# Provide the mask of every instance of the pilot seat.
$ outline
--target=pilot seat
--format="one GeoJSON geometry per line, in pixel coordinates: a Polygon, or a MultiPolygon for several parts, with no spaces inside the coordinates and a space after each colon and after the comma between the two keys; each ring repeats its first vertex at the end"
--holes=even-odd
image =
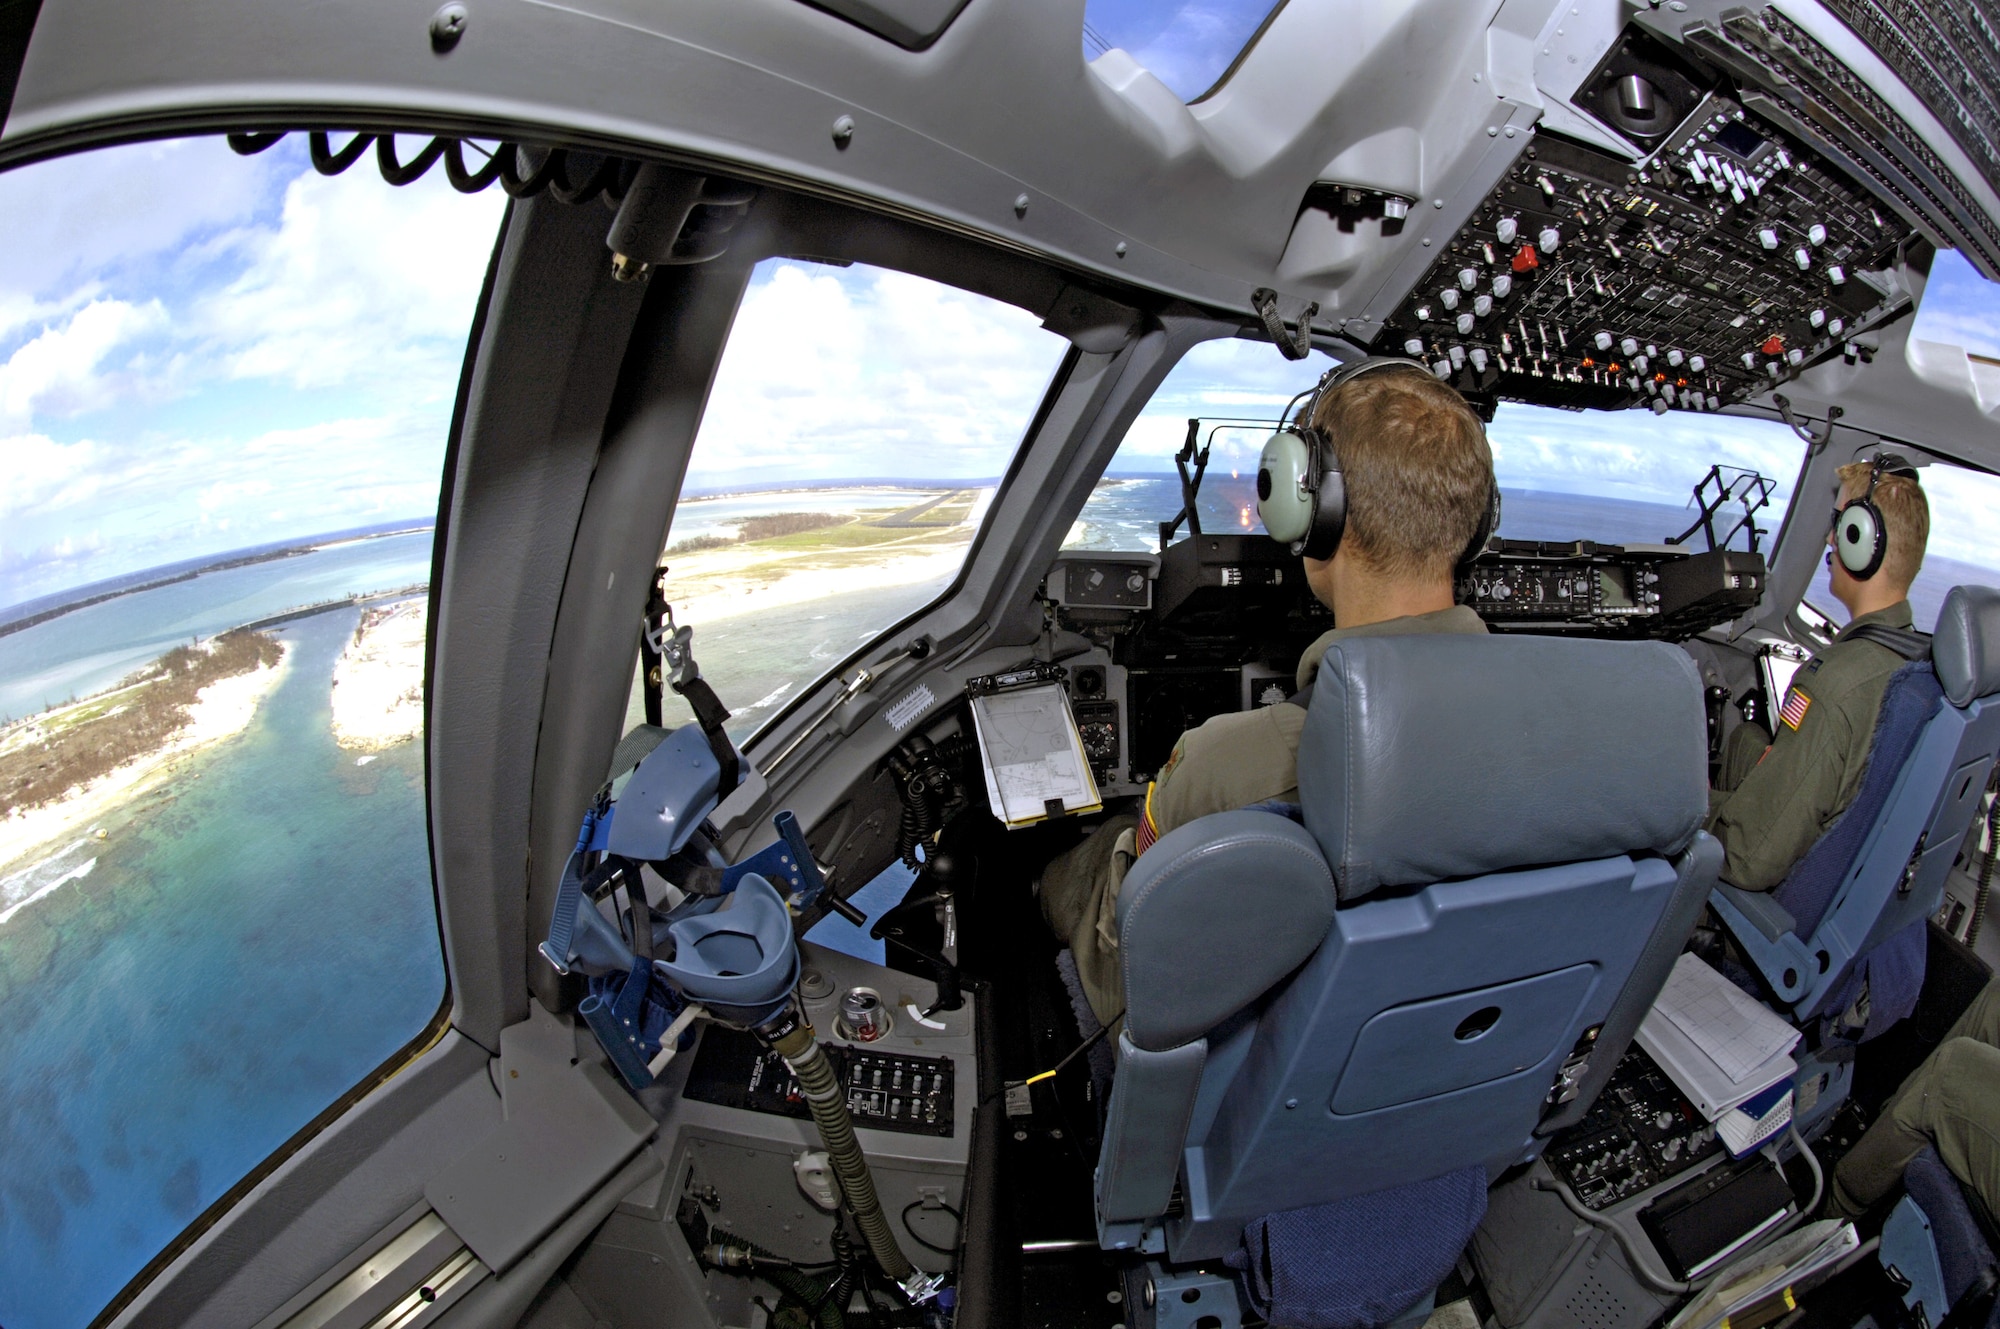
{"type": "MultiPolygon", "coordinates": [[[[1924,978],[1925,922],[1941,905],[1944,881],[1986,787],[2000,744],[2000,589],[1959,585],[1946,598],[1927,657],[1902,666],[1889,680],[1871,742],[1869,765],[1854,801],[1773,891],[1762,895],[1719,884],[1712,901],[1718,916],[1779,1002],[1799,1023],[1823,1022],[1822,1042],[1837,1047],[1878,1034],[1913,1009],[1924,978]]],[[[1800,1112],[1807,1133],[1844,1099],[1846,1061],[1819,1056],[1831,1086],[1800,1112]]]]}
{"type": "Polygon", "coordinates": [[[1144,1285],[1159,1325],[1200,1323],[1185,1304],[1223,1287],[1214,1262],[1227,1260],[1257,1311],[1277,1324],[1327,1326],[1419,1322],[1485,1211],[1487,1185],[1503,1171],[1537,1156],[1548,1133],[1579,1118],[1613,1069],[1687,938],[1720,866],[1720,848],[1700,830],[1706,807],[1705,725],[1699,675],[1687,655],[1669,645],[1524,637],[1433,635],[1339,640],[1323,659],[1298,753],[1299,816],[1264,808],[1219,813],[1170,831],[1138,860],[1120,891],[1118,922],[1127,1010],[1095,1183],[1100,1245],[1146,1255],[1144,1285]]]}

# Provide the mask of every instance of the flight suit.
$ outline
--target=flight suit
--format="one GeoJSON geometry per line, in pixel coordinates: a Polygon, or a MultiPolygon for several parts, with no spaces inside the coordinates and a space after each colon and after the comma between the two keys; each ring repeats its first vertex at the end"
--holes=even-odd
{"type": "MultiPolygon", "coordinates": [[[[1045,917],[1058,937],[1067,940],[1092,1010],[1107,1027],[1123,1013],[1124,1003],[1119,969],[1116,907],[1120,886],[1135,859],[1161,835],[1203,816],[1271,801],[1297,803],[1296,756],[1307,713],[1305,705],[1288,702],[1251,711],[1220,714],[1184,734],[1148,792],[1143,814],[1111,817],[1082,844],[1050,863],[1041,878],[1040,897],[1045,917]]],[[[1458,607],[1329,632],[1317,639],[1302,655],[1295,680],[1301,692],[1311,685],[1325,652],[1335,642],[1350,638],[1441,633],[1485,633],[1485,624],[1470,607],[1458,607]]]]}
{"type": "Polygon", "coordinates": [[[1992,979],[1929,1057],[1911,1074],[1866,1133],[1839,1163],[1834,1174],[1832,1212],[1854,1218],[1892,1191],[1910,1161],[1927,1145],[1934,1145],[1947,1169],[1972,1190],[1990,1219],[2000,1212],[2000,978],[1992,979]]]}
{"type": "Polygon", "coordinates": [[[1831,644],[1800,667],[1773,717],[1775,735],[1762,757],[1731,791],[1712,792],[1708,828],[1726,850],[1722,878],[1744,890],[1766,891],[1774,889],[1852,801],[1859,790],[1878,712],[1891,674],[1908,662],[1884,645],[1850,637],[1856,628],[1870,622],[1908,630],[1914,621],[1907,600],[1856,618],[1831,644]]]}

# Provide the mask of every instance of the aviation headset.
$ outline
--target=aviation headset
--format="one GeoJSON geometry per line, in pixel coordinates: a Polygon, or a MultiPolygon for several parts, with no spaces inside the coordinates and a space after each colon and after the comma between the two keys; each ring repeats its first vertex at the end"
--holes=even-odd
{"type": "Polygon", "coordinates": [[[1886,555],[1888,540],[1887,526],[1880,508],[1873,501],[1873,495],[1882,476],[1889,475],[1918,480],[1918,473],[1907,459],[1896,453],[1878,452],[1872,460],[1867,489],[1863,494],[1839,506],[1834,512],[1832,526],[1835,546],[1828,557],[1837,557],[1842,567],[1858,581],[1868,581],[1879,571],[1886,555]]]}
{"type": "MultiPolygon", "coordinates": [[[[1331,368],[1308,393],[1303,411],[1287,410],[1285,422],[1266,442],[1260,459],[1257,486],[1259,514],[1270,537],[1289,545],[1293,553],[1320,560],[1332,559],[1344,532],[1348,510],[1345,482],[1332,441],[1316,426],[1317,410],[1326,395],[1369,372],[1394,367],[1411,367],[1430,377],[1431,369],[1420,362],[1402,357],[1372,356],[1331,368]]],[[[1497,480],[1489,477],[1489,499],[1484,517],[1457,563],[1461,567],[1481,552],[1500,522],[1501,500],[1497,480]]]]}

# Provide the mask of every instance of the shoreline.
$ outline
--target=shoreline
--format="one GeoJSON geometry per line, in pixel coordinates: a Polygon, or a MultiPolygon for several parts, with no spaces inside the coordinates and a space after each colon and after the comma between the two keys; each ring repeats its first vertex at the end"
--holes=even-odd
{"type": "MultiPolygon", "coordinates": [[[[288,671],[294,647],[281,641],[279,662],[214,682],[201,690],[196,701],[188,710],[189,722],[158,750],[136,757],[47,803],[31,809],[0,814],[0,874],[8,881],[23,870],[23,863],[61,839],[80,832],[104,839],[103,827],[92,824],[156,788],[181,770],[187,761],[246,730],[262,704],[288,671]]],[[[10,902],[0,898],[0,918],[9,917],[27,900],[10,902]]]]}
{"type": "Polygon", "coordinates": [[[0,637],[28,630],[68,614],[125,597],[187,582],[216,573],[297,557],[343,546],[434,530],[434,522],[420,521],[383,530],[364,530],[354,533],[335,532],[280,546],[253,546],[222,554],[193,566],[171,563],[106,580],[117,582],[131,577],[131,584],[109,586],[102,580],[73,588],[71,592],[54,592],[0,608],[0,615],[65,594],[87,592],[76,599],[49,604],[11,618],[0,618],[0,637]]]}
{"type": "Polygon", "coordinates": [[[428,620],[428,598],[415,597],[363,609],[350,640],[335,663],[331,683],[331,730],[336,746],[344,752],[362,752],[356,763],[364,766],[380,751],[421,737],[424,723],[423,679],[428,620]]]}

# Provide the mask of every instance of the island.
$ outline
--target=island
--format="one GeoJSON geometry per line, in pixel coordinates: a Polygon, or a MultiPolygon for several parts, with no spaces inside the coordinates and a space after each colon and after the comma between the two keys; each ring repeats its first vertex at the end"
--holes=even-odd
{"type": "Polygon", "coordinates": [[[703,536],[669,545],[663,557],[673,570],[668,592],[682,621],[701,624],[813,602],[861,588],[877,589],[949,580],[962,564],[972,533],[993,491],[986,487],[955,489],[942,485],[922,491],[884,489],[882,505],[841,512],[775,512],[738,521],[735,537],[703,536]]]}
{"type": "Polygon", "coordinates": [[[281,674],[288,647],[263,633],[238,628],[198,644],[176,647],[104,692],[0,728],[0,866],[18,860],[55,839],[87,825],[155,785],[191,755],[245,729],[281,674]]]}

